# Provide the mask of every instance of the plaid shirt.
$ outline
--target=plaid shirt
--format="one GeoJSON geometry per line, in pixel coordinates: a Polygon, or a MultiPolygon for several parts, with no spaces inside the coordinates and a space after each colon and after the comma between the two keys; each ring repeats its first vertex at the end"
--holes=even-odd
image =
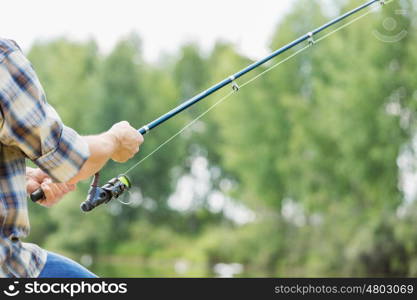
{"type": "Polygon", "coordinates": [[[9,40],[0,39],[0,227],[0,277],[37,277],[45,264],[46,258],[46,252],[34,244],[24,243],[20,241],[29,234],[29,223],[27,207],[27,199],[25,175],[26,170],[25,161],[26,157],[31,160],[56,181],[65,182],[75,176],[89,155],[88,144],[73,130],[64,125],[55,111],[47,102],[41,85],[30,63],[24,56],[17,45],[9,40]]]}

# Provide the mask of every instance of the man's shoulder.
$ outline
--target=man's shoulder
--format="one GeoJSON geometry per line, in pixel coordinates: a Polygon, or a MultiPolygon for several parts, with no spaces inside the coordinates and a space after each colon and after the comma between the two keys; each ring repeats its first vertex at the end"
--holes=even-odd
{"type": "Polygon", "coordinates": [[[0,38],[0,63],[3,59],[3,58],[13,51],[20,50],[20,49],[16,42],[12,40],[0,38]]]}

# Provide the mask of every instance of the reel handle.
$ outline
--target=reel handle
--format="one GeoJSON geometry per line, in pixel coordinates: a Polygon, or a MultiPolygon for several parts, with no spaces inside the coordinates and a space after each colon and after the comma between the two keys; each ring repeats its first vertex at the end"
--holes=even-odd
{"type": "Polygon", "coordinates": [[[38,188],[38,189],[31,193],[30,196],[30,197],[33,202],[37,202],[43,199],[45,199],[45,196],[44,191],[40,188],[38,188]]]}

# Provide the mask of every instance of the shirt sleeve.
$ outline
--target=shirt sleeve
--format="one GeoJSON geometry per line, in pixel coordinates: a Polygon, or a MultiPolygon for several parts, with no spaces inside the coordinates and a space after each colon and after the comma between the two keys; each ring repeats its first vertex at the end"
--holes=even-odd
{"type": "Polygon", "coordinates": [[[89,156],[89,150],[87,142],[72,129],[64,125],[53,107],[48,104],[42,87],[32,66],[18,48],[6,56],[0,63],[0,106],[3,120],[0,126],[0,139],[1,143],[18,148],[31,160],[56,181],[66,182],[77,174],[89,156]]]}

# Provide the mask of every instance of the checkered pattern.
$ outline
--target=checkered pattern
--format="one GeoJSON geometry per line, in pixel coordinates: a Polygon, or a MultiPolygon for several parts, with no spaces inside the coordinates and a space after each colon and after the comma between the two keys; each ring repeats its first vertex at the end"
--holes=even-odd
{"type": "Polygon", "coordinates": [[[26,237],[29,232],[29,225],[25,176],[25,158],[30,159],[57,182],[65,182],[75,176],[89,155],[88,144],[73,130],[64,125],[55,111],[47,102],[43,89],[30,63],[24,56],[17,45],[12,41],[0,39],[0,170],[0,277],[37,277],[42,269],[46,259],[46,252],[34,244],[21,243],[20,239],[26,237]]]}

